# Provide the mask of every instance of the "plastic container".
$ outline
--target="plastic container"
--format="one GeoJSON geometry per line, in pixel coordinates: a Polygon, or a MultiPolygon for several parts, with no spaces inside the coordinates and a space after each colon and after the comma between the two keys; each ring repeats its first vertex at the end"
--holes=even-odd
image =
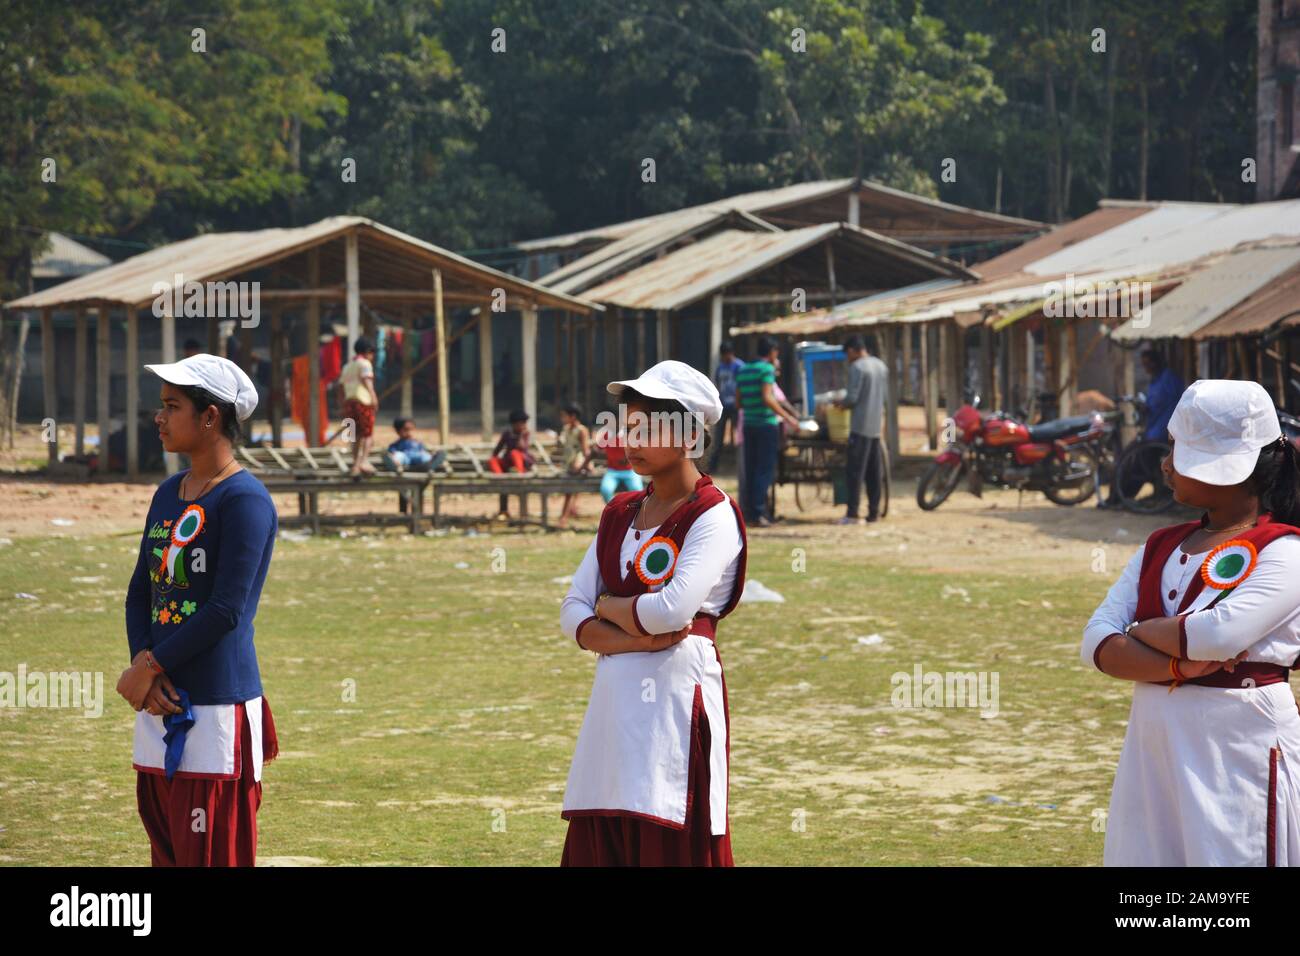
{"type": "Polygon", "coordinates": [[[850,432],[851,410],[831,406],[826,409],[827,427],[828,440],[835,442],[847,442],[850,432]]]}

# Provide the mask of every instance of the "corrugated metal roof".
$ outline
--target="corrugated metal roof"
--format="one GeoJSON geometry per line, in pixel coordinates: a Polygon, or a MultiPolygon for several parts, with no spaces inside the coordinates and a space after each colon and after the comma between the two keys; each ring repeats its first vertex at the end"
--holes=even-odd
{"type": "Polygon", "coordinates": [[[683,248],[584,292],[590,300],[632,309],[673,310],[690,305],[827,239],[838,238],[868,247],[875,253],[927,270],[935,275],[972,275],[957,264],[901,242],[843,223],[830,223],[782,232],[761,233],[727,230],[683,248]]]}
{"type": "MultiPolygon", "coordinates": [[[[1008,232],[1035,232],[1045,228],[1044,224],[960,206],[917,195],[875,183],[846,178],[808,182],[742,194],[682,209],[565,234],[518,242],[514,246],[525,251],[566,248],[589,242],[610,242],[627,236],[648,225],[690,214],[740,209],[756,215],[849,192],[858,183],[859,194],[869,200],[874,196],[883,201],[904,204],[918,210],[960,217],[972,217],[981,223],[1008,232]]],[[[863,223],[881,229],[865,215],[863,223]]]]}
{"type": "Polygon", "coordinates": [[[402,249],[429,266],[437,264],[481,280],[484,288],[499,287],[547,306],[590,312],[601,307],[483,265],[442,248],[363,217],[338,215],[303,227],[265,229],[252,232],[205,234],[150,250],[108,267],[7,303],[5,308],[38,308],[109,302],[138,306],[154,300],[156,283],[170,282],[178,272],[188,281],[202,282],[223,280],[275,262],[337,238],[354,229],[386,242],[391,248],[402,249]]]}
{"type": "Polygon", "coordinates": [[[990,279],[1023,271],[1026,266],[1146,214],[1155,207],[1155,203],[1134,203],[1119,205],[1105,205],[1075,220],[1053,227],[1050,231],[1031,239],[1009,251],[977,265],[976,270],[983,279],[990,279]]]}
{"type": "Polygon", "coordinates": [[[1265,333],[1279,325],[1287,328],[1300,324],[1300,266],[1276,278],[1194,333],[1192,337],[1197,340],[1265,333]]]}
{"type": "Polygon", "coordinates": [[[1143,215],[1027,265],[1025,270],[1038,276],[1126,269],[1134,273],[1156,271],[1230,250],[1241,243],[1276,237],[1300,237],[1300,199],[1249,205],[1194,203],[1161,203],[1143,215]]]}
{"type": "Polygon", "coordinates": [[[48,249],[33,261],[32,274],[33,278],[47,279],[79,276],[112,265],[112,259],[58,232],[50,232],[48,236],[48,249]]]}
{"type": "Polygon", "coordinates": [[[1112,337],[1123,342],[1157,338],[1185,338],[1191,336],[1285,273],[1300,265],[1300,246],[1293,246],[1245,249],[1228,254],[1192,273],[1178,287],[1152,304],[1149,316],[1132,318],[1113,331],[1112,337]]]}
{"type": "MultiPolygon", "coordinates": [[[[1275,246],[1300,237],[1300,200],[1242,206],[1221,204],[1108,202],[1097,211],[978,267],[982,280],[937,291],[900,289],[888,296],[847,302],[833,310],[789,316],[735,330],[735,334],[768,333],[799,335],[822,334],[838,326],[923,321],[946,318],[979,309],[996,313],[1046,298],[1048,283],[1073,278],[1077,283],[1134,280],[1165,284],[1202,269],[1217,257],[1243,243],[1270,242],[1275,246]]],[[[1222,309],[1205,318],[1206,323],[1222,313],[1222,309]]]]}
{"type": "Polygon", "coordinates": [[[733,209],[722,211],[709,209],[654,222],[569,263],[539,279],[539,284],[571,294],[578,294],[662,249],[721,224],[739,220],[758,232],[778,232],[779,228],[747,212],[733,209]]]}

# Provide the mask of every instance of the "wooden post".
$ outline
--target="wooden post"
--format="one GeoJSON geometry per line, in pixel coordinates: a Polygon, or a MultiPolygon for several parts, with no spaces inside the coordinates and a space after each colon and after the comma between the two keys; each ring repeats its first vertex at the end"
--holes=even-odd
{"type": "Polygon", "coordinates": [[[932,450],[937,450],[937,440],[938,430],[937,413],[939,382],[937,336],[937,321],[925,322],[921,329],[920,339],[921,353],[922,393],[927,440],[932,450]]]}
{"type": "Polygon", "coordinates": [[[832,243],[829,239],[824,242],[824,247],[828,281],[828,285],[830,296],[830,306],[832,310],[837,306],[837,296],[834,252],[832,243]]]}
{"type": "Polygon", "coordinates": [[[74,453],[78,459],[85,455],[86,402],[87,396],[87,340],[86,307],[77,306],[75,316],[75,329],[74,406],[75,440],[74,453]]]}
{"type": "Polygon", "coordinates": [[[529,303],[521,314],[522,340],[523,388],[523,400],[524,410],[529,415],[529,429],[536,429],[537,405],[537,371],[536,352],[538,321],[538,311],[535,303],[529,303]]]}
{"type": "Polygon", "coordinates": [[[403,329],[403,343],[400,360],[401,373],[403,377],[400,393],[400,414],[404,417],[413,417],[413,376],[409,376],[410,366],[409,356],[412,343],[411,338],[413,334],[413,320],[410,304],[402,306],[399,320],[403,329]]]}
{"type": "Polygon", "coordinates": [[[637,310],[635,316],[635,344],[636,366],[634,371],[637,376],[647,368],[646,355],[645,313],[641,310],[637,310]]]}
{"type": "Polygon", "coordinates": [[[439,421],[440,442],[444,447],[450,443],[450,406],[447,351],[447,339],[443,292],[442,275],[438,268],[432,272],[435,304],[435,331],[437,354],[439,421]]]}
{"type": "Polygon", "coordinates": [[[271,305],[269,314],[270,356],[270,369],[268,395],[268,409],[273,445],[277,447],[282,446],[284,400],[283,389],[284,354],[283,349],[282,314],[283,306],[271,305]]]}
{"type": "Polygon", "coordinates": [[[219,320],[209,316],[206,321],[207,323],[207,354],[225,356],[226,352],[223,341],[220,335],[219,320]]]}
{"type": "Polygon", "coordinates": [[[1061,332],[1057,365],[1058,369],[1058,416],[1062,417],[1071,414],[1074,404],[1074,398],[1077,387],[1077,365],[1078,359],[1077,336],[1077,323],[1067,320],[1061,332]]]}
{"type": "Polygon", "coordinates": [[[111,342],[111,317],[109,308],[101,303],[96,310],[96,409],[98,440],[98,471],[101,475],[106,472],[108,465],[108,440],[110,428],[111,342]]]}
{"type": "Polygon", "coordinates": [[[885,441],[890,454],[891,464],[897,461],[900,451],[900,436],[898,406],[898,378],[895,372],[896,364],[895,359],[897,355],[896,340],[898,329],[893,326],[887,326],[882,331],[880,338],[882,349],[882,358],[889,370],[889,375],[886,382],[885,423],[885,441]]]}
{"type": "Polygon", "coordinates": [[[670,358],[669,327],[670,313],[666,310],[657,310],[656,333],[656,363],[664,361],[670,358]]]}
{"type": "Polygon", "coordinates": [[[139,366],[139,322],[138,311],[133,305],[127,308],[126,373],[125,379],[126,401],[125,425],[126,429],[126,473],[131,480],[139,477],[139,451],[138,430],[139,406],[138,372],[139,366]]]}
{"type": "MultiPolygon", "coordinates": [[[[175,319],[169,307],[161,318],[161,357],[163,363],[172,363],[176,361],[175,319]]],[[[164,464],[165,470],[168,475],[176,474],[179,469],[179,455],[169,452],[164,452],[164,464]]],[[[241,353],[246,369],[248,365],[248,337],[246,333],[241,338],[241,353]]]]}
{"type": "Polygon", "coordinates": [[[355,230],[345,234],[345,274],[346,296],[346,316],[348,335],[348,352],[350,353],[360,333],[360,295],[358,236],[355,230]]]}
{"type": "Polygon", "coordinates": [[[719,352],[723,338],[723,294],[719,292],[712,297],[711,303],[708,370],[709,377],[713,378],[716,373],[719,361],[719,352]]]}
{"type": "Polygon", "coordinates": [[[990,326],[985,323],[980,326],[981,367],[982,373],[981,389],[984,401],[984,407],[989,410],[1001,408],[1001,404],[999,400],[994,349],[994,335],[990,326]]]}
{"type": "Polygon", "coordinates": [[[492,299],[488,298],[482,305],[479,323],[479,364],[480,388],[481,432],[484,440],[491,440],[494,434],[495,422],[493,368],[493,347],[492,328],[493,322],[492,299]]]}
{"type": "MultiPolygon", "coordinates": [[[[320,406],[320,299],[314,292],[307,299],[307,350],[309,373],[309,403],[308,426],[304,444],[309,448],[317,446],[326,410],[320,406]]],[[[320,251],[318,246],[307,251],[307,284],[310,289],[318,289],[320,281],[320,251]]]]}
{"type": "Polygon", "coordinates": [[[58,450],[58,413],[56,355],[55,334],[52,309],[47,307],[41,310],[42,349],[43,407],[43,430],[53,422],[51,438],[47,443],[48,462],[52,467],[59,462],[58,450]]]}
{"type": "Polygon", "coordinates": [[[857,191],[852,191],[848,197],[847,222],[855,226],[860,225],[860,197],[857,191]]]}
{"type": "Polygon", "coordinates": [[[916,393],[913,388],[912,377],[913,324],[903,324],[900,329],[902,338],[902,369],[898,385],[899,389],[898,401],[913,400],[916,393]]]}
{"type": "Polygon", "coordinates": [[[612,350],[613,360],[610,370],[612,379],[621,379],[625,377],[624,340],[624,334],[626,321],[624,310],[613,306],[611,315],[607,317],[608,328],[612,331],[612,350]]]}

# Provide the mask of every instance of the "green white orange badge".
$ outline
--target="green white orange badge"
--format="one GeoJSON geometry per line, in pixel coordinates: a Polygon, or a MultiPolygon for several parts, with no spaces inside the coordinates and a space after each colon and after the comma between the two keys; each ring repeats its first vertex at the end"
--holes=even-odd
{"type": "Polygon", "coordinates": [[[162,555],[162,563],[166,570],[166,575],[170,580],[175,578],[175,561],[186,545],[196,538],[205,525],[205,513],[202,507],[195,503],[186,508],[172,526],[171,538],[162,555]]]}
{"type": "Polygon", "coordinates": [[[678,548],[670,538],[663,536],[655,536],[646,541],[637,552],[634,564],[635,571],[639,579],[648,586],[653,587],[663,584],[671,577],[678,555],[678,548]]]}
{"type": "Polygon", "coordinates": [[[1229,591],[1240,585],[1251,573],[1257,565],[1258,555],[1256,547],[1248,540],[1237,539],[1222,543],[1208,553],[1200,568],[1200,574],[1205,586],[1189,608],[1188,612],[1203,609],[1216,599],[1221,599],[1229,591]]]}

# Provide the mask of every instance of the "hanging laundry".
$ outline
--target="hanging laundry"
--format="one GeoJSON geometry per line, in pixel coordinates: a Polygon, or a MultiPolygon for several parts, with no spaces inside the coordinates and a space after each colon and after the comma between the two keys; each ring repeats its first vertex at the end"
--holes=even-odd
{"type": "Polygon", "coordinates": [[[310,358],[306,355],[293,357],[292,365],[291,406],[291,418],[300,425],[309,444],[320,447],[325,445],[328,432],[328,411],[326,401],[326,385],[323,375],[319,388],[319,407],[321,411],[318,433],[313,443],[309,434],[310,358]]]}
{"type": "Polygon", "coordinates": [[[342,365],[342,338],[336,335],[331,341],[320,346],[320,361],[321,369],[320,376],[322,384],[328,385],[337,379],[341,373],[342,365]]]}

